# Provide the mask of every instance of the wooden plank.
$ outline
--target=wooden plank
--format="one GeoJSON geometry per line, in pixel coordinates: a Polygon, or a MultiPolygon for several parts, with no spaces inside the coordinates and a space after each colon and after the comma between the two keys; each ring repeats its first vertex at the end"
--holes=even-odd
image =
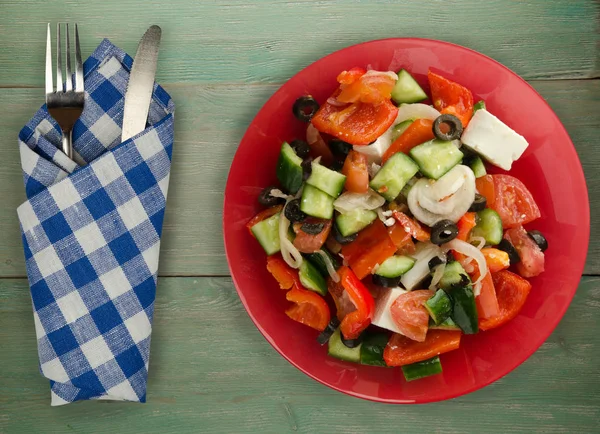
{"type": "MultiPolygon", "coordinates": [[[[245,129],[257,111],[277,88],[277,85],[257,85],[242,87],[231,85],[208,86],[190,85],[167,85],[177,104],[175,152],[163,240],[160,275],[228,275],[228,270],[223,251],[221,231],[221,214],[224,187],[230,163],[245,129]]],[[[0,214],[0,276],[25,277],[22,249],[15,209],[24,199],[16,137],[20,128],[37,107],[41,98],[39,89],[0,89],[0,98],[5,104],[5,113],[0,119],[0,159],[4,167],[0,174],[0,196],[3,200],[0,214]]],[[[600,80],[580,80],[576,81],[533,81],[534,86],[548,101],[566,126],[582,160],[591,192],[600,190],[600,154],[597,148],[597,133],[600,123],[597,113],[597,102],[600,97],[600,80]]],[[[592,235],[585,274],[600,274],[600,197],[591,193],[592,218],[592,235]]]]}
{"type": "Polygon", "coordinates": [[[329,0],[316,3],[305,0],[232,0],[225,2],[170,1],[168,8],[158,4],[141,4],[135,0],[97,2],[93,8],[60,5],[37,0],[3,0],[0,21],[0,34],[4,48],[0,54],[0,87],[19,86],[42,86],[46,22],[79,22],[82,35],[83,53],[88,55],[104,36],[133,54],[142,33],[154,21],[163,27],[163,42],[158,77],[160,81],[205,83],[226,82],[281,82],[324,55],[352,44],[374,39],[393,37],[421,37],[445,40],[470,47],[496,59],[527,78],[590,78],[599,75],[597,18],[599,9],[597,1],[548,0],[536,2],[520,2],[511,0],[423,2],[391,2],[387,0],[340,2],[329,0]],[[128,25],[123,25],[123,17],[128,17],[128,25]]]}
{"type": "Polygon", "coordinates": [[[446,402],[422,406],[392,406],[373,403],[349,397],[326,388],[297,371],[273,350],[255,328],[246,314],[229,278],[160,278],[156,306],[147,404],[103,402],[84,402],[57,408],[50,408],[48,384],[38,373],[31,306],[26,280],[0,279],[0,340],[3,350],[0,354],[0,433],[112,432],[125,433],[150,432],[172,433],[189,432],[327,432],[346,433],[369,432],[423,432],[424,425],[436,432],[519,432],[564,433],[595,432],[600,421],[600,346],[596,335],[600,324],[597,312],[600,299],[600,278],[583,278],[571,307],[551,337],[528,361],[498,382],[475,393],[446,402]]]}

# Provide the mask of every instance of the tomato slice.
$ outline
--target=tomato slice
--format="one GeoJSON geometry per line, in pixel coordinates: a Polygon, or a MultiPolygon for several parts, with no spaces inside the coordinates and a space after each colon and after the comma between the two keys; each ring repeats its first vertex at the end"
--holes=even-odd
{"type": "Polygon", "coordinates": [[[455,116],[461,120],[463,127],[467,126],[473,114],[473,96],[470,90],[429,70],[428,77],[434,107],[443,114],[447,113],[455,116]]]}
{"type": "Polygon", "coordinates": [[[499,311],[498,315],[484,319],[480,319],[478,327],[482,330],[487,330],[501,326],[517,316],[524,304],[531,289],[531,284],[525,279],[507,270],[505,270],[492,274],[493,281],[499,306],[499,311]]]}
{"type": "Polygon", "coordinates": [[[495,248],[487,247],[480,250],[484,256],[489,271],[493,273],[509,268],[510,264],[509,254],[506,252],[495,248]]]}
{"type": "Polygon", "coordinates": [[[246,225],[247,228],[251,235],[254,236],[251,230],[252,226],[253,226],[262,221],[270,217],[279,212],[283,209],[283,205],[278,205],[273,207],[263,210],[251,219],[246,225]]]}
{"type": "Polygon", "coordinates": [[[430,233],[428,229],[423,227],[420,223],[413,219],[409,217],[404,213],[399,211],[393,211],[393,215],[402,227],[413,237],[419,241],[424,242],[430,240],[430,233]]]}
{"type": "Polygon", "coordinates": [[[344,185],[346,190],[355,193],[366,193],[369,188],[369,176],[367,166],[368,161],[366,155],[351,149],[346,158],[341,172],[347,177],[344,185]]]}
{"type": "Polygon", "coordinates": [[[517,226],[517,227],[509,229],[505,232],[504,238],[511,242],[517,251],[521,260],[516,266],[518,273],[522,276],[527,278],[536,276],[543,272],[545,267],[545,258],[544,254],[534,240],[530,238],[525,230],[522,226],[517,226]]]}
{"type": "Polygon", "coordinates": [[[313,253],[321,249],[328,237],[332,227],[332,221],[330,220],[308,217],[303,223],[296,223],[292,226],[296,235],[293,244],[301,253],[313,253]],[[324,224],[324,228],[320,233],[313,235],[307,233],[302,230],[302,224],[304,223],[317,224],[321,223],[324,224]]]}
{"type": "Polygon", "coordinates": [[[390,157],[398,152],[402,152],[406,154],[413,148],[421,144],[434,138],[433,129],[432,130],[433,121],[426,119],[418,119],[413,122],[390,146],[383,155],[382,160],[382,164],[386,162],[390,157]]]}
{"type": "MultiPolygon", "coordinates": [[[[526,224],[535,220],[541,216],[539,209],[533,197],[529,191],[521,181],[514,177],[509,175],[493,175],[495,192],[495,201],[493,208],[500,216],[505,229],[514,227],[526,224]]],[[[491,207],[489,203],[487,207],[491,207]]]]}
{"type": "Polygon", "coordinates": [[[488,207],[494,209],[495,202],[496,196],[495,191],[494,180],[492,175],[485,175],[482,177],[476,178],[476,188],[479,194],[486,198],[486,202],[488,207]]]}
{"type": "Polygon", "coordinates": [[[286,293],[286,299],[291,302],[295,303],[295,305],[287,309],[285,313],[292,319],[322,332],[327,326],[330,320],[330,312],[329,307],[324,299],[319,295],[314,292],[304,289],[295,287],[286,293]]]}
{"type": "Polygon", "coordinates": [[[499,305],[491,273],[488,270],[488,272],[481,282],[481,289],[479,294],[475,299],[479,319],[491,318],[499,314],[499,305]]]}
{"type": "Polygon", "coordinates": [[[395,253],[397,249],[395,245],[388,234],[387,229],[378,218],[371,225],[359,232],[357,238],[352,242],[342,246],[342,255],[359,279],[362,279],[369,275],[375,266],[380,264],[395,253]]]}
{"type": "MultiPolygon", "coordinates": [[[[379,137],[391,126],[395,119],[398,111],[398,108],[388,100],[378,104],[370,104],[357,102],[346,106],[339,106],[326,102],[321,106],[311,121],[315,128],[321,132],[326,133],[345,141],[353,145],[368,145],[379,137]]],[[[334,99],[338,94],[339,90],[333,94],[334,99]]]]}
{"type": "Polygon", "coordinates": [[[461,331],[432,330],[430,329],[424,342],[417,342],[399,334],[393,334],[388,343],[384,351],[384,360],[387,366],[393,367],[398,366],[402,366],[426,360],[433,357],[459,348],[461,336],[461,331]]]}
{"type": "Polygon", "coordinates": [[[272,255],[267,258],[267,269],[277,281],[281,289],[290,290],[295,284],[297,288],[302,288],[299,278],[298,271],[290,267],[280,256],[272,255]]]}
{"type": "Polygon", "coordinates": [[[321,156],[321,161],[323,165],[329,166],[333,162],[334,158],[332,151],[319,132],[313,125],[309,123],[306,134],[307,141],[308,145],[309,143],[310,151],[309,155],[314,159],[321,156]]]}
{"type": "Polygon", "coordinates": [[[411,339],[418,342],[424,342],[428,330],[429,314],[424,305],[424,303],[432,297],[436,292],[428,290],[416,290],[399,295],[391,306],[390,311],[392,319],[402,334],[411,339]]]}
{"type": "Polygon", "coordinates": [[[361,68],[357,68],[346,72],[342,72],[338,77],[338,82],[340,82],[340,92],[336,99],[342,103],[352,103],[359,102],[371,104],[378,104],[391,99],[391,92],[396,82],[396,80],[384,72],[373,71],[361,73],[361,68]]]}

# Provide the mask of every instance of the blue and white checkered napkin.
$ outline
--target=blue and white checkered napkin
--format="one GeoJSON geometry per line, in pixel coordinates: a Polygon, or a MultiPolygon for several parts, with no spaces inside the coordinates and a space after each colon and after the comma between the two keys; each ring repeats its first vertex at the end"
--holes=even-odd
{"type": "Polygon", "coordinates": [[[33,305],[41,373],[50,380],[52,405],[60,405],[79,400],[94,398],[145,402],[151,330],[157,278],[160,238],[167,197],[173,140],[174,103],[161,86],[155,85],[148,121],[149,125],[142,133],[125,142],[120,141],[124,99],[133,59],[105,39],[84,64],[85,84],[85,110],[75,125],[73,134],[75,163],[60,151],[61,135],[59,128],[43,106],[18,135],[27,199],[18,209],[33,305]]]}

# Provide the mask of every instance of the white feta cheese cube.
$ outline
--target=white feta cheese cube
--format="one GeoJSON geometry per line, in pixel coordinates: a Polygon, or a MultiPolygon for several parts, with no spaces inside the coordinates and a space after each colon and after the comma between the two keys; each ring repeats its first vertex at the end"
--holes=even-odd
{"type": "Polygon", "coordinates": [[[463,133],[461,139],[462,143],[472,149],[483,157],[489,162],[505,170],[510,170],[513,162],[520,158],[528,146],[528,142],[524,137],[517,133],[496,117],[484,109],[481,109],[476,112],[463,133]]]}

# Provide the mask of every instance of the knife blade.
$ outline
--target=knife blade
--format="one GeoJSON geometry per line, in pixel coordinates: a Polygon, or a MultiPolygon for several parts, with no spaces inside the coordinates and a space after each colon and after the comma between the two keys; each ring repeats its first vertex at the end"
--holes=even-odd
{"type": "Polygon", "coordinates": [[[130,74],[129,80],[125,97],[122,134],[121,141],[124,141],[143,131],[146,125],[153,89],[158,58],[158,54],[161,36],[161,28],[153,24],[145,33],[139,43],[130,74]]]}

